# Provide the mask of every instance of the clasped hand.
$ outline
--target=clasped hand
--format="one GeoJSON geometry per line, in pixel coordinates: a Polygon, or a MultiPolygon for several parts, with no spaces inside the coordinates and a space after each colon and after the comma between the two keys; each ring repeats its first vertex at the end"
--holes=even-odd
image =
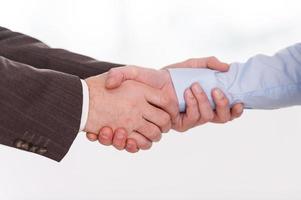
{"type": "Polygon", "coordinates": [[[208,68],[220,71],[228,71],[229,65],[221,62],[214,57],[191,59],[186,61],[170,65],[160,70],[156,70],[132,66],[113,68],[107,73],[85,79],[89,88],[90,98],[88,119],[85,130],[90,141],[98,141],[104,145],[113,145],[116,149],[121,150],[125,149],[129,152],[133,153],[151,148],[153,142],[157,142],[162,138],[162,133],[166,133],[171,129],[181,132],[187,131],[189,129],[209,122],[220,123],[225,123],[238,117],[243,113],[243,104],[237,104],[230,108],[228,100],[219,88],[215,88],[212,92],[212,96],[216,106],[215,110],[212,110],[208,98],[198,83],[194,83],[191,87],[186,89],[184,96],[186,104],[186,109],[185,113],[180,113],[176,94],[167,68],[185,67],[192,68],[208,68]]]}

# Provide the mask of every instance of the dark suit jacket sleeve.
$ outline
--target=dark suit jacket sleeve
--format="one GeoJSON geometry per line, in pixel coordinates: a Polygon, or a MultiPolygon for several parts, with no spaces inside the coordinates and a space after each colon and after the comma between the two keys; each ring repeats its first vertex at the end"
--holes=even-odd
{"type": "Polygon", "coordinates": [[[82,107],[82,86],[79,77],[51,70],[36,69],[31,66],[0,57],[0,143],[9,146],[21,149],[42,155],[58,161],[60,161],[68,151],[77,134],[79,129],[82,107]]]}
{"type": "Polygon", "coordinates": [[[40,154],[55,160],[60,161],[67,152],[76,136],[78,132],[80,123],[82,107],[82,88],[79,78],[85,79],[85,78],[106,72],[111,68],[121,66],[120,64],[116,64],[98,61],[92,58],[67,51],[67,50],[51,48],[42,42],[29,36],[0,27],[0,77],[1,84],[0,87],[0,143],[10,146],[40,154]]]}
{"type": "Polygon", "coordinates": [[[83,79],[106,72],[111,68],[121,66],[120,64],[116,64],[105,62],[98,61],[92,58],[71,52],[66,50],[60,49],[51,48],[42,42],[36,39],[26,35],[16,32],[14,32],[0,26],[0,55],[9,59],[12,60],[30,65],[36,68],[45,69],[49,69],[75,75],[83,79]]]}

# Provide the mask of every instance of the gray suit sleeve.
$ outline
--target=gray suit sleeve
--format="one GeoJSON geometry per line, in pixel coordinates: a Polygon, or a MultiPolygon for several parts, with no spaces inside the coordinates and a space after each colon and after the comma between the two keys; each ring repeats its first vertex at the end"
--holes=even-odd
{"type": "Polygon", "coordinates": [[[59,161],[65,156],[73,142],[79,130],[82,107],[82,86],[79,77],[72,75],[54,71],[34,68],[28,65],[13,61],[3,57],[0,57],[0,128],[0,143],[9,146],[35,153],[45,156],[54,160],[59,161]]]}

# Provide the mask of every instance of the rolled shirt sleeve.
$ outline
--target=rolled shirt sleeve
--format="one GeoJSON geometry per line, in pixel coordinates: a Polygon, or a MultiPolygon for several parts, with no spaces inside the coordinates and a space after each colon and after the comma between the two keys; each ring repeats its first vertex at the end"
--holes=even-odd
{"type": "Polygon", "coordinates": [[[246,63],[232,63],[228,72],[220,72],[208,69],[183,68],[169,69],[170,74],[175,88],[181,112],[185,111],[185,107],[184,92],[186,88],[190,87],[192,83],[197,82],[201,85],[207,95],[213,109],[215,106],[211,96],[212,89],[219,88],[223,91],[229,100],[231,106],[236,103],[243,103],[245,108],[252,109],[274,109],[296,105],[301,105],[301,43],[299,43],[277,52],[274,56],[258,55],[251,57],[246,63]]]}

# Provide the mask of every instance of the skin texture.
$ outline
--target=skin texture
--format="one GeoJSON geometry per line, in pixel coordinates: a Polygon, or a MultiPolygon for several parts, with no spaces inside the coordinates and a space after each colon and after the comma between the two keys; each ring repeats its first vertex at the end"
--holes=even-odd
{"type": "MultiPolygon", "coordinates": [[[[161,133],[169,131],[171,127],[170,118],[169,114],[153,105],[157,105],[159,108],[162,104],[162,91],[135,81],[128,81],[120,86],[119,88],[113,90],[109,90],[105,88],[106,73],[101,75],[92,77],[86,80],[89,90],[90,97],[88,118],[85,130],[87,132],[99,133],[101,127],[107,126],[116,129],[120,127],[124,128],[119,130],[120,134],[116,134],[113,136],[107,133],[107,137],[114,142],[114,146],[118,149],[123,149],[125,145],[123,141],[126,139],[132,139],[137,143],[137,147],[143,149],[147,149],[151,147],[151,142],[155,142],[161,140],[161,133]],[[123,136],[127,134],[127,138],[123,136]]],[[[106,134],[108,130],[102,130],[102,137],[106,138],[106,134]]]]}
{"type": "MultiPolygon", "coordinates": [[[[212,96],[217,108],[212,111],[207,97],[199,84],[195,83],[185,91],[184,97],[187,105],[186,109],[186,113],[178,113],[178,103],[175,96],[173,96],[174,91],[172,83],[168,72],[163,69],[170,68],[184,67],[195,68],[208,68],[220,71],[226,71],[229,69],[229,65],[220,61],[214,57],[208,57],[206,58],[199,58],[186,60],[186,61],[170,65],[164,68],[160,71],[132,66],[110,69],[106,82],[106,87],[109,89],[117,88],[125,82],[129,80],[134,80],[148,85],[154,88],[157,88],[164,92],[165,96],[162,96],[161,104],[161,108],[167,111],[171,118],[172,128],[178,131],[183,132],[196,126],[204,124],[208,122],[219,123],[225,123],[241,116],[243,109],[243,104],[236,104],[230,109],[228,100],[222,92],[222,91],[217,88],[212,91],[212,96]]],[[[98,133],[100,134],[87,133],[87,138],[91,141],[98,141],[102,144],[107,145],[111,145],[120,150],[125,148],[129,152],[134,153],[140,150],[135,141],[131,138],[127,139],[127,132],[121,128],[113,129],[109,127],[105,127],[98,133]]]]}

